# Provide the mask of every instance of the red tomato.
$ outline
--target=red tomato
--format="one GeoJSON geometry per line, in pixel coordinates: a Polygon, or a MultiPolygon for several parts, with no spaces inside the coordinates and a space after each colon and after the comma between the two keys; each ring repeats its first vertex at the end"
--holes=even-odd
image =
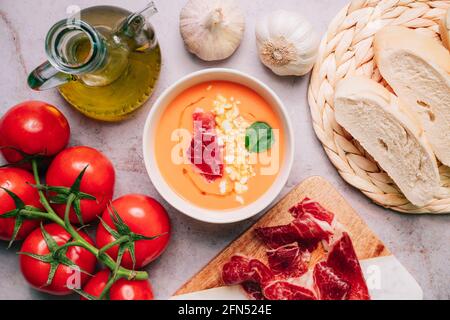
{"type": "MultiPolygon", "coordinates": [[[[167,246],[170,238],[170,222],[166,210],[155,200],[143,195],[127,195],[116,200],[112,203],[117,212],[124,222],[130,229],[133,233],[149,237],[163,235],[155,240],[140,240],[135,242],[135,253],[136,263],[135,268],[139,269],[145,266],[160,256],[167,246]]],[[[96,239],[98,248],[101,248],[116,239],[100,224],[97,230],[96,239]]],[[[129,269],[134,268],[131,257],[127,249],[123,257],[121,265],[129,269]]],[[[111,228],[115,229],[108,210],[104,211],[102,218],[111,228]]],[[[117,259],[118,249],[118,245],[110,248],[107,252],[113,259],[117,259]]]]}
{"type": "MultiPolygon", "coordinates": [[[[151,286],[149,281],[143,280],[140,281],[136,280],[119,279],[116,283],[114,283],[110,289],[109,296],[110,300],[153,300],[154,298],[151,286]]],[[[105,269],[99,272],[89,280],[83,289],[84,291],[92,296],[99,298],[105,287],[110,275],[110,271],[105,269]]],[[[83,296],[80,300],[86,300],[83,296]]]]}
{"type": "MultiPolygon", "coordinates": [[[[77,274],[71,267],[59,264],[51,285],[45,286],[49,275],[50,268],[50,264],[25,255],[20,255],[20,263],[22,274],[30,285],[40,291],[56,295],[66,295],[74,293],[67,285],[78,284],[75,279],[79,279],[79,285],[81,286],[85,284],[89,277],[88,275],[82,272],[77,274]]],[[[95,271],[96,261],[96,257],[86,249],[79,247],[69,247],[65,255],[82,270],[90,274],[95,271]]],[[[33,231],[25,240],[20,251],[40,255],[45,255],[49,253],[48,247],[43,237],[41,229],[40,228],[33,231]]],[[[71,238],[70,234],[63,228],[56,224],[49,224],[44,226],[45,230],[56,242],[60,246],[66,244],[71,238]]],[[[79,232],[84,239],[93,245],[92,241],[84,232],[79,232]]]]}
{"type": "MultiPolygon", "coordinates": [[[[56,186],[71,187],[82,170],[88,166],[81,182],[80,191],[96,197],[96,200],[81,200],[81,211],[84,224],[92,221],[103,212],[107,205],[112,199],[114,190],[115,180],[115,172],[112,164],[108,158],[95,149],[89,147],[79,146],[69,148],[58,154],[52,162],[47,172],[46,179],[47,184],[51,186],[56,186]]],[[[53,205],[59,216],[64,217],[65,209],[65,204],[63,205],[53,205]]],[[[70,221],[75,224],[80,223],[72,207],[70,217],[70,221]]]]}
{"type": "MultiPolygon", "coordinates": [[[[35,181],[32,175],[28,172],[24,170],[15,168],[0,168],[0,187],[7,189],[15,194],[27,205],[37,208],[42,208],[37,190],[28,184],[35,184],[35,181]]],[[[15,224],[15,218],[7,218],[5,219],[0,219],[0,240],[11,240],[15,224]]],[[[14,201],[3,189],[0,189],[0,215],[13,210],[16,208],[14,201]]],[[[39,226],[39,220],[24,220],[22,225],[16,238],[18,240],[25,238],[32,230],[39,226]]]]}
{"type": "MultiPolygon", "coordinates": [[[[54,156],[66,147],[68,143],[70,135],[70,130],[69,123],[61,112],[55,107],[44,102],[34,101],[29,101],[17,105],[11,108],[0,120],[0,147],[10,147],[18,149],[27,154],[32,155],[38,154],[48,156],[54,156]]],[[[11,163],[16,163],[23,159],[22,155],[18,152],[10,148],[3,148],[2,152],[6,160],[11,163]]]]}

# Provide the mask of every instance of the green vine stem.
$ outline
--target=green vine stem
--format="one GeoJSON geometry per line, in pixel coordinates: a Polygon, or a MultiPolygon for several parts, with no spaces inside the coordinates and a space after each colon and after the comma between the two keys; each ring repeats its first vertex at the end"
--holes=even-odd
{"type": "MultiPolygon", "coordinates": [[[[112,271],[116,270],[117,264],[109,255],[104,252],[106,250],[100,250],[83,238],[70,222],[69,215],[72,204],[75,199],[75,195],[71,194],[68,199],[66,206],[65,218],[64,220],[59,217],[50,205],[44,193],[41,189],[41,185],[37,162],[34,158],[32,161],[32,168],[41,203],[47,212],[32,211],[26,210],[21,212],[29,214],[30,217],[35,218],[47,219],[61,226],[69,233],[79,246],[84,248],[96,256],[96,258],[112,271]]],[[[148,280],[148,273],[144,271],[135,271],[120,267],[117,273],[117,278],[125,278],[129,280],[148,280]]]]}
{"type": "Polygon", "coordinates": [[[112,286],[117,280],[114,276],[111,276],[107,283],[106,284],[100,296],[99,295],[99,300],[101,300],[105,299],[106,295],[108,295],[110,290],[112,286]]]}

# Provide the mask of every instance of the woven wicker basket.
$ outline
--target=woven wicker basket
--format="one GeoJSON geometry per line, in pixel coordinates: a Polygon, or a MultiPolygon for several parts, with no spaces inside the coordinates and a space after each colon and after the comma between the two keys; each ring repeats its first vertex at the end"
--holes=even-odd
{"type": "Polygon", "coordinates": [[[373,79],[387,86],[380,74],[373,60],[373,37],[378,30],[387,25],[401,25],[413,28],[432,37],[439,37],[439,21],[450,6],[450,1],[378,0],[354,0],[341,11],[330,24],[329,28],[320,45],[319,54],[312,76],[308,94],[314,129],[328,156],[341,175],[348,183],[357,188],[376,203],[393,210],[405,213],[428,213],[435,214],[450,213],[450,168],[440,165],[441,183],[441,188],[439,193],[433,201],[424,207],[416,207],[407,200],[390,178],[364,150],[335,120],[333,98],[336,84],[343,78],[352,75],[362,75],[373,79]]]}

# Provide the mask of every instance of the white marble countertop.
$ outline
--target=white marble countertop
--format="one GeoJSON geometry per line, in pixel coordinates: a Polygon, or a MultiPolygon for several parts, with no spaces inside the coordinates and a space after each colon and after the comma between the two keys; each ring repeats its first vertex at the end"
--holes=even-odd
{"type": "MultiPolygon", "coordinates": [[[[325,177],[336,187],[416,279],[422,287],[426,299],[450,299],[450,216],[405,216],[381,208],[371,203],[367,198],[344,182],[329,161],[313,132],[306,95],[309,78],[282,78],[275,76],[260,64],[256,51],[254,35],[255,17],[265,12],[280,8],[299,11],[309,18],[319,33],[323,33],[331,20],[348,0],[281,0],[277,1],[263,0],[240,1],[246,11],[247,29],[243,43],[234,56],[225,62],[215,63],[203,63],[186,52],[178,30],[178,19],[180,10],[186,0],[156,0],[160,12],[153,20],[162,49],[164,62],[160,81],[152,99],[129,120],[116,124],[104,124],[87,119],[69,106],[55,91],[34,92],[26,87],[26,77],[31,70],[45,60],[44,41],[46,33],[53,23],[67,16],[66,9],[71,5],[77,5],[82,8],[103,4],[113,4],[135,10],[146,4],[147,0],[126,1],[122,0],[0,0],[0,11],[0,117],[11,106],[28,99],[37,99],[49,102],[59,107],[69,119],[72,129],[71,145],[89,145],[101,150],[110,157],[117,170],[116,196],[136,192],[145,193],[161,201],[168,210],[173,224],[173,236],[170,246],[165,254],[148,268],[156,296],[160,299],[168,298],[173,292],[200,269],[223,248],[253,223],[256,219],[228,226],[217,226],[199,223],[177,212],[161,199],[149,180],[144,167],[141,146],[141,137],[145,118],[155,98],[174,81],[191,72],[209,67],[225,67],[234,68],[257,77],[273,88],[287,105],[295,127],[297,148],[292,174],[283,192],[284,195],[297,184],[309,176],[318,175],[325,177]]],[[[0,299],[45,299],[51,297],[36,292],[27,286],[20,273],[15,247],[7,252],[5,243],[0,243],[0,299]]]]}

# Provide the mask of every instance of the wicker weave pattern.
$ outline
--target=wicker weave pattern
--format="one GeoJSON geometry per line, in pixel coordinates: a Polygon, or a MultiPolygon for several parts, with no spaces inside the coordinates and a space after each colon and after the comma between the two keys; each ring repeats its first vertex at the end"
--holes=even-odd
{"type": "Polygon", "coordinates": [[[308,94],[314,129],[328,156],[341,175],[348,183],[357,188],[376,203],[396,211],[407,213],[429,213],[433,214],[450,213],[450,168],[442,165],[440,169],[441,179],[441,188],[439,193],[433,201],[424,207],[415,207],[405,198],[390,178],[363,149],[335,120],[333,100],[335,87],[340,80],[350,75],[363,75],[382,83],[387,86],[380,74],[373,60],[373,39],[376,32],[386,25],[401,25],[413,28],[432,37],[440,37],[438,24],[439,20],[450,6],[450,1],[378,0],[354,0],[335,17],[321,43],[317,62],[313,72],[308,94]]]}

